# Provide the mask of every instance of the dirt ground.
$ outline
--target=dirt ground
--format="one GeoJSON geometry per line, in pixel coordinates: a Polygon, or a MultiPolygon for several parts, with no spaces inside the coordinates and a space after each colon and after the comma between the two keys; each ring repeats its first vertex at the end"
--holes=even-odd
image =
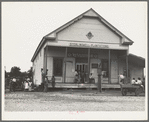
{"type": "Polygon", "coordinates": [[[144,94],[140,94],[139,96],[135,96],[134,93],[130,94],[126,96],[122,96],[120,90],[111,90],[101,91],[103,92],[98,94],[96,90],[56,90],[54,91],[50,91],[46,93],[42,92],[24,92],[20,91],[16,92],[6,92],[5,95],[5,111],[144,111],[145,109],[145,98],[144,94]]]}

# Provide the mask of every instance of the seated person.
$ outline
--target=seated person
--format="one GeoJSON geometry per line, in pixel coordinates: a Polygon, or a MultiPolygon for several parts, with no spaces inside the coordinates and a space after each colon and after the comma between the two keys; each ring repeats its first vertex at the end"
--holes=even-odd
{"type": "Polygon", "coordinates": [[[144,88],[145,91],[145,77],[144,79],[143,77],[142,84],[144,88]]]}
{"type": "Polygon", "coordinates": [[[140,86],[143,88],[144,91],[144,86],[142,84],[141,78],[138,78],[138,81],[137,79],[135,84],[141,85],[140,86]]]}
{"type": "Polygon", "coordinates": [[[93,77],[92,73],[90,73],[89,82],[91,83],[95,83],[95,79],[93,77]]]}
{"type": "Polygon", "coordinates": [[[76,69],[74,73],[75,76],[79,74],[78,73],[76,69]]]}
{"type": "Polygon", "coordinates": [[[138,78],[138,80],[136,80],[135,84],[143,85],[142,84],[141,78],[138,78]]]}
{"type": "Polygon", "coordinates": [[[74,83],[77,83],[78,81],[78,74],[76,74],[74,78],[74,83]]]}
{"type": "Polygon", "coordinates": [[[143,78],[142,83],[143,86],[145,86],[145,78],[143,78]]]}
{"type": "Polygon", "coordinates": [[[131,82],[131,84],[135,84],[135,78],[133,78],[131,82]]]}

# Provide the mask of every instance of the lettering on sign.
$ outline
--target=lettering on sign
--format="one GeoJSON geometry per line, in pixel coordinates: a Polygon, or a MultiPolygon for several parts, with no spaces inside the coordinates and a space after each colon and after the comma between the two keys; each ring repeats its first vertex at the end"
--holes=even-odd
{"type": "Polygon", "coordinates": [[[102,45],[96,44],[92,44],[78,43],[70,43],[69,47],[70,46],[79,47],[86,47],[99,48],[109,48],[109,46],[107,45],[102,45]]]}
{"type": "MultiPolygon", "coordinates": [[[[66,55],[69,57],[81,57],[79,58],[83,57],[82,58],[88,57],[88,54],[80,53],[70,53],[70,52],[66,55]]],[[[90,57],[93,58],[98,58],[98,54],[91,54],[90,57]]]]}

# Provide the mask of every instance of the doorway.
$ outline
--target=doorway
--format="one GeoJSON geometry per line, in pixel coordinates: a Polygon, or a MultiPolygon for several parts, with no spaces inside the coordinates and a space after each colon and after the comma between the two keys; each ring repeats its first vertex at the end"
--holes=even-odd
{"type": "Polygon", "coordinates": [[[80,80],[81,83],[83,83],[87,82],[88,74],[88,64],[86,63],[76,63],[76,70],[78,73],[80,80]]]}

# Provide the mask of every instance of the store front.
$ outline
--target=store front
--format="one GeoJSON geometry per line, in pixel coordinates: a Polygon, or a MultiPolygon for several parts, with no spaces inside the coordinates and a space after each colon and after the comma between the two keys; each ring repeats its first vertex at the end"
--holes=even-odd
{"type": "Polygon", "coordinates": [[[139,77],[143,78],[144,59],[133,56],[138,59],[142,62],[141,64],[132,62],[132,60],[129,60],[129,46],[133,44],[133,41],[131,40],[114,27],[96,12],[92,9],[89,10],[80,15],[64,25],[45,36],[43,38],[36,50],[33,56],[32,60],[33,64],[34,80],[35,84],[41,84],[41,69],[42,67],[50,80],[53,75],[55,77],[56,87],[60,84],[59,88],[65,88],[68,83],[67,88],[77,88],[82,86],[78,84],[90,84],[88,87],[94,86],[93,87],[97,88],[99,69],[100,68],[102,72],[102,84],[106,87],[110,88],[114,86],[114,88],[119,87],[119,81],[120,83],[119,75],[123,74],[127,77],[139,77]],[[79,82],[74,83],[75,73],[84,74],[80,76],[81,78],[79,82]],[[91,74],[95,80],[94,84],[89,82],[89,78],[91,74]],[[115,83],[117,86],[115,87],[115,83]]]}
{"type": "MultiPolygon", "coordinates": [[[[45,60],[47,60],[47,67],[48,71],[47,76],[48,76],[50,80],[53,75],[54,75],[57,83],[70,83],[70,84],[74,83],[75,73],[75,72],[79,73],[81,78],[79,83],[90,83],[89,80],[90,75],[92,74],[93,78],[95,79],[95,83],[93,84],[97,84],[98,82],[98,68],[102,68],[102,74],[103,72],[102,79],[102,83],[107,84],[117,84],[119,83],[119,79],[118,75],[120,74],[119,57],[123,55],[126,55],[127,51],[125,50],[116,50],[104,49],[88,48],[84,48],[68,47],[64,47],[48,46],[47,55],[45,55],[45,60]],[[83,77],[82,75],[83,73],[83,77]]],[[[126,66],[127,64],[126,60],[122,60],[124,61],[124,65],[126,66]]]]}

